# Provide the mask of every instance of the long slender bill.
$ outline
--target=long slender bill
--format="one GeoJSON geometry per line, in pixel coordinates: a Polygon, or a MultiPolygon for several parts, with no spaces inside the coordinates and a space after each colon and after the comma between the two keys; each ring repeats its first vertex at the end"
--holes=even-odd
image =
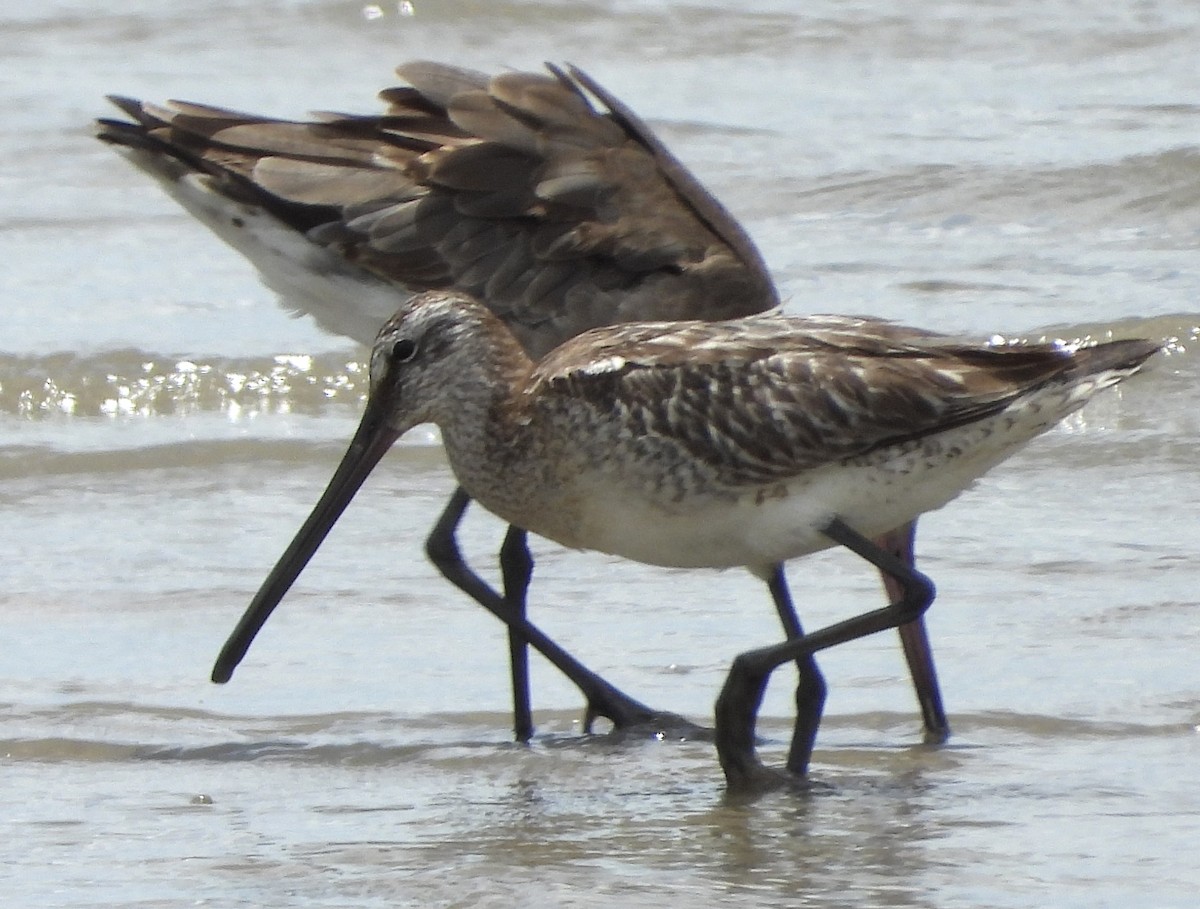
{"type": "Polygon", "coordinates": [[[314,554],[374,467],[401,434],[388,427],[386,420],[389,395],[381,394],[370,398],[359,427],[325,491],[309,516],[256,594],[218,656],[211,677],[215,683],[226,683],[247,652],[256,635],[314,554]]]}

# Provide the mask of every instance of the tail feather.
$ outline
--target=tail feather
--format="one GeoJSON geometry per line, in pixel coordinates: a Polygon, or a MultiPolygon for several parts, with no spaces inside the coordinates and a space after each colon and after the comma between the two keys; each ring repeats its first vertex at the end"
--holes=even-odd
{"type": "Polygon", "coordinates": [[[1080,348],[1074,351],[1072,357],[1072,369],[1068,375],[1072,378],[1081,378],[1105,372],[1116,372],[1125,377],[1139,370],[1149,358],[1163,349],[1161,343],[1143,339],[1123,339],[1080,348]]]}

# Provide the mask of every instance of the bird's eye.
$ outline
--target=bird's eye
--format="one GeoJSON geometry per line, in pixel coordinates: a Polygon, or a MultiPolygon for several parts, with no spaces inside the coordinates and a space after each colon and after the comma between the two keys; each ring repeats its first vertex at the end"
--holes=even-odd
{"type": "Polygon", "coordinates": [[[416,343],[412,340],[407,338],[403,338],[396,341],[393,345],[391,351],[393,362],[400,363],[406,362],[412,359],[416,352],[416,343]]]}

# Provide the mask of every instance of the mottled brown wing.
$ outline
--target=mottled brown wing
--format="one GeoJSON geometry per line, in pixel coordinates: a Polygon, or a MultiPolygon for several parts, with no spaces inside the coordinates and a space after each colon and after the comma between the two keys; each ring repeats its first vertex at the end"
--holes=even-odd
{"type": "Polygon", "coordinates": [[[388,110],[380,116],[321,115],[311,123],[282,121],[177,101],[162,107],[114,98],[135,123],[103,122],[101,137],[121,144],[150,143],[213,179],[230,197],[255,203],[350,262],[409,291],[454,287],[478,297],[501,316],[535,358],[589,327],[646,319],[724,319],[765,311],[778,303],[760,255],[741,228],[631,112],[581,72],[507,73],[495,77],[443,65],[419,62],[402,65],[397,72],[410,84],[382,92],[388,110]]]}
{"type": "Polygon", "coordinates": [[[998,347],[971,344],[875,320],[834,317],[796,318],[777,316],[747,320],[738,325],[687,324],[617,327],[592,331],[569,342],[538,365],[534,380],[554,390],[545,397],[552,408],[556,397],[582,399],[622,424],[622,435],[684,448],[692,457],[707,462],[721,481],[735,487],[774,482],[813,468],[963,425],[996,413],[1033,389],[1071,372],[1072,353],[1051,345],[998,347]]]}

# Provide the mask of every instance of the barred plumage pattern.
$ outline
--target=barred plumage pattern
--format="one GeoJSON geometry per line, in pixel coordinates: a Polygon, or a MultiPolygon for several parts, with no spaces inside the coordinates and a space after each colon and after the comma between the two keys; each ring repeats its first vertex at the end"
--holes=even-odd
{"type": "Polygon", "coordinates": [[[391,388],[396,410],[387,418],[396,432],[427,419],[439,423],[457,478],[472,496],[507,520],[564,543],[667,564],[739,564],[761,545],[753,539],[754,505],[793,499],[769,519],[779,561],[827,545],[818,525],[836,515],[881,533],[949,500],[997,463],[1087,401],[1097,390],[1122,379],[1159,348],[1149,341],[1123,341],[1077,350],[1051,345],[989,346],[871,319],[769,315],[725,322],[640,323],[596,329],[573,338],[533,365],[501,322],[484,307],[461,294],[434,292],[417,297],[382,330],[373,361],[373,388],[391,388]],[[724,541],[686,524],[688,518],[733,506],[743,510],[728,532],[748,536],[724,541]],[[703,538],[707,556],[671,549],[671,535],[703,538]],[[398,342],[412,358],[394,364],[390,353],[398,342]],[[631,525],[641,524],[637,545],[622,538],[631,525]],[[656,532],[667,554],[654,554],[656,532]]]}
{"type": "Polygon", "coordinates": [[[987,347],[873,319],[830,316],[790,317],[775,315],[742,320],[735,324],[699,322],[621,326],[591,331],[561,346],[536,367],[528,394],[542,396],[541,407],[555,410],[562,399],[592,407],[594,423],[620,427],[610,444],[626,444],[646,460],[675,456],[704,465],[714,483],[733,489],[785,479],[802,471],[914,440],[995,414],[1038,387],[1075,369],[1072,352],[1052,345],[987,347]]]}

